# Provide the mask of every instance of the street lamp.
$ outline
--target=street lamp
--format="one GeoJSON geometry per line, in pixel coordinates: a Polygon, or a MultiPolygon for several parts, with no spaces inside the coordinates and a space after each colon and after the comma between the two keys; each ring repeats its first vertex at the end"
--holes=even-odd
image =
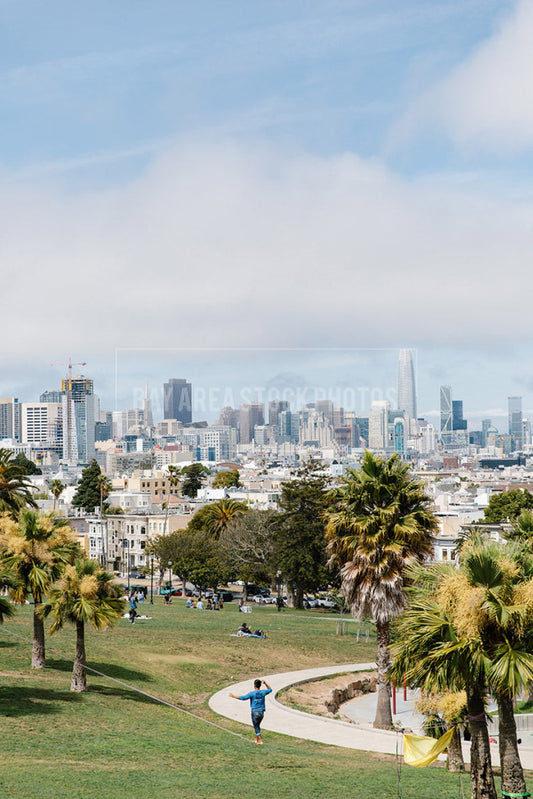
{"type": "Polygon", "coordinates": [[[151,589],[150,600],[150,604],[153,604],[153,556],[152,554],[150,559],[151,571],[151,589]]]}
{"type": "Polygon", "coordinates": [[[130,555],[129,542],[130,541],[126,540],[126,544],[128,548],[127,551],[127,569],[128,575],[127,573],[128,581],[128,593],[130,590],[130,555]]]}
{"type": "Polygon", "coordinates": [[[277,603],[276,601],[278,613],[279,612],[281,612],[281,608],[283,600],[282,601],[281,592],[281,570],[278,569],[276,574],[277,580],[277,603]]]}
{"type": "Polygon", "coordinates": [[[172,562],[169,558],[168,564],[169,570],[169,591],[168,598],[170,604],[172,593],[172,562]]]}

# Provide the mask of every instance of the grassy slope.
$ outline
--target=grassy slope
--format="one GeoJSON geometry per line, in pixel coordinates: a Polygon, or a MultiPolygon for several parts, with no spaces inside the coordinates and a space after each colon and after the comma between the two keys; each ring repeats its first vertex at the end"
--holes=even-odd
{"type": "MultiPolygon", "coordinates": [[[[188,611],[180,600],[167,608],[157,601],[153,607],[146,603],[138,609],[154,619],[133,626],[123,619],[115,629],[100,634],[87,630],[88,665],[140,689],[187,708],[245,736],[237,737],[148,699],[129,688],[90,674],[88,694],[80,695],[70,693],[70,658],[74,648],[74,630],[68,629],[48,638],[47,669],[43,672],[30,671],[31,643],[12,637],[9,631],[31,638],[31,606],[20,609],[15,619],[0,628],[0,706],[3,756],[0,765],[0,795],[23,799],[38,795],[43,799],[157,798],[182,794],[213,799],[228,799],[241,796],[336,799],[340,796],[397,797],[397,770],[394,758],[334,748],[266,733],[266,747],[254,747],[249,729],[214,716],[207,706],[208,695],[234,680],[297,668],[374,659],[374,641],[355,643],[355,625],[348,625],[351,635],[336,637],[334,620],[316,612],[278,614],[271,608],[254,609],[251,624],[268,630],[268,640],[230,638],[242,618],[230,604],[222,612],[188,611]]],[[[460,795],[459,778],[439,768],[418,770],[402,768],[403,799],[455,798],[460,795]]],[[[469,792],[469,777],[465,777],[465,792],[469,792]]]]}

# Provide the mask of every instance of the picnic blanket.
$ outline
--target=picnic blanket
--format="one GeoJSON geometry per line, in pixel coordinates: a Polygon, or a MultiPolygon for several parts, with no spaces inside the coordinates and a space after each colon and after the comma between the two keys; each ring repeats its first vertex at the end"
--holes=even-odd
{"type": "Polygon", "coordinates": [[[241,637],[239,638],[246,637],[259,638],[266,639],[266,635],[261,636],[253,633],[233,633],[235,634],[230,634],[231,637],[241,637]]]}

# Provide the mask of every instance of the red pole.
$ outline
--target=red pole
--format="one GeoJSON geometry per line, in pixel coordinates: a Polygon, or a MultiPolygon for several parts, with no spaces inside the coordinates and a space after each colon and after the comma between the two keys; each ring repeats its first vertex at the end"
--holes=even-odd
{"type": "Polygon", "coordinates": [[[407,691],[406,680],[404,677],[403,682],[403,697],[405,703],[407,700],[407,691]]]}
{"type": "Polygon", "coordinates": [[[392,697],[393,701],[393,715],[396,715],[396,685],[395,680],[393,680],[392,687],[393,693],[392,697]]]}

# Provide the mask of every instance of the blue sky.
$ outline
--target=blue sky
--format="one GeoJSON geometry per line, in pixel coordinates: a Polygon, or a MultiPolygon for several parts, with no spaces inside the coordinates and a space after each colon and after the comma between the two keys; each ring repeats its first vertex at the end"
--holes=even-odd
{"type": "Polygon", "coordinates": [[[420,412],[436,410],[439,382],[452,383],[455,397],[464,399],[466,416],[505,413],[508,395],[523,394],[525,409],[533,409],[531,306],[533,95],[533,5],[530,0],[320,0],[181,2],[35,2],[0,0],[0,238],[2,250],[2,314],[10,334],[2,359],[0,394],[28,400],[57,383],[64,369],[45,364],[85,360],[106,408],[124,402],[148,380],[155,385],[170,376],[193,376],[197,384],[266,385],[281,374],[309,382],[388,388],[396,382],[395,352],[402,346],[416,349],[420,412]],[[357,368],[345,364],[341,349],[395,353],[391,361],[361,356],[357,368]],[[161,357],[140,355],[120,371],[121,390],[116,392],[116,353],[161,351],[161,357]],[[318,376],[301,348],[332,354],[318,376]],[[213,348],[249,348],[256,353],[247,357],[213,355],[213,348]],[[203,347],[192,359],[183,352],[203,347]]]}

